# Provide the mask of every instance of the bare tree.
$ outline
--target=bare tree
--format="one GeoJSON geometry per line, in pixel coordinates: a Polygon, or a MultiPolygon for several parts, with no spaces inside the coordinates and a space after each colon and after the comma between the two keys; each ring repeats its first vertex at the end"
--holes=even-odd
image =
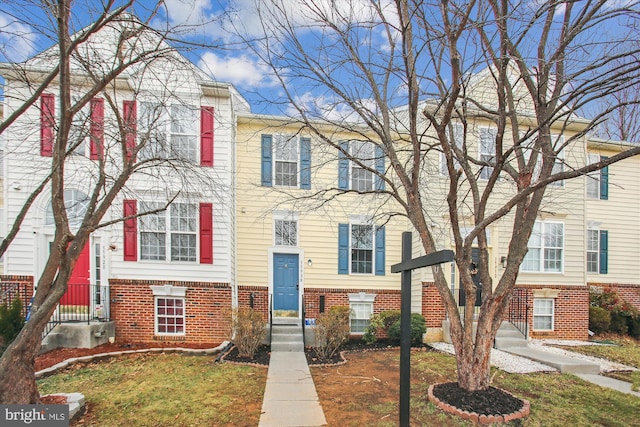
{"type": "Polygon", "coordinates": [[[128,13],[134,2],[107,1],[92,9],[86,4],[73,4],[68,0],[35,4],[51,26],[46,33],[44,25],[38,30],[51,37],[56,45],[24,63],[2,64],[2,72],[7,82],[4,94],[13,110],[8,112],[0,131],[10,129],[12,138],[24,142],[12,144],[10,156],[19,163],[11,164],[13,168],[24,168],[25,175],[39,177],[13,225],[12,231],[0,248],[5,253],[35,199],[44,191],[50,192],[52,214],[55,230],[49,256],[37,283],[29,321],[0,358],[0,403],[36,403],[40,401],[34,375],[34,362],[41,346],[42,334],[58,303],[67,290],[68,282],[79,256],[94,231],[102,227],[110,227],[125,220],[162,211],[181,193],[193,193],[193,187],[208,194],[221,188],[213,172],[195,167],[191,158],[180,150],[170,149],[159,134],[170,101],[172,105],[182,98],[175,91],[186,83],[208,80],[168,43],[169,37],[179,29],[166,25],[162,32],[150,26],[151,21],[158,18],[157,10],[148,10],[144,22],[128,13]],[[166,192],[166,202],[123,216],[110,209],[124,197],[142,189],[166,192]],[[38,107],[50,133],[50,153],[34,162],[34,130],[25,115],[38,107]],[[71,201],[66,194],[72,183],[88,190],[81,217],[70,218],[71,201]],[[123,100],[144,96],[151,101],[136,112],[121,108],[123,100]],[[71,7],[83,8],[82,17],[91,16],[91,23],[77,32],[73,30],[78,18],[71,7]],[[55,92],[55,107],[37,103],[43,93],[55,92]],[[42,173],[42,164],[47,164],[48,172],[42,173]]]}
{"type": "MultiPolygon", "coordinates": [[[[466,302],[461,315],[442,270],[433,268],[433,277],[451,323],[451,336],[456,353],[459,386],[468,390],[484,390],[490,385],[489,362],[493,341],[507,309],[538,213],[550,202],[549,187],[640,153],[637,147],[591,165],[585,165],[584,137],[615,105],[584,119],[574,113],[600,97],[632,88],[639,76],[638,50],[632,39],[638,35],[615,24],[638,18],[638,2],[624,2],[622,6],[606,1],[478,1],[351,0],[343,2],[261,0],[255,8],[263,28],[237,28],[237,32],[278,78],[291,114],[339,157],[346,158],[385,181],[384,191],[360,192],[364,203],[387,203],[411,221],[427,254],[442,248],[439,231],[431,225],[445,217],[452,234],[455,257],[466,302]],[[327,132],[327,124],[374,142],[389,165],[383,173],[370,161],[347,150],[327,132]],[[499,278],[490,276],[488,228],[499,223],[510,235],[506,265],[499,278]],[[472,275],[472,246],[481,253],[478,269],[482,290],[480,313],[474,320],[476,293],[472,275]],[[481,134],[481,126],[491,127],[489,133],[481,134]],[[473,334],[473,321],[477,319],[477,333],[473,334]]],[[[315,192],[309,199],[325,203],[353,191],[335,187],[315,192]]]]}

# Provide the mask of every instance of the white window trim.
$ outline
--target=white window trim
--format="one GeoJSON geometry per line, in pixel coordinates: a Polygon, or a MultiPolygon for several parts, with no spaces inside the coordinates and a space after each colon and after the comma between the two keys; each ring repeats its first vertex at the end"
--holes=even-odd
{"type": "Polygon", "coordinates": [[[176,286],[167,284],[159,286],[150,285],[150,287],[154,296],[154,335],[161,336],[185,336],[187,328],[186,303],[186,287],[176,286]],[[158,309],[157,302],[159,298],[164,298],[177,300],[178,299],[182,300],[183,318],[183,332],[177,333],[158,332],[158,309]]]}
{"type": "Polygon", "coordinates": [[[355,332],[351,330],[351,322],[353,319],[360,320],[364,320],[366,319],[356,318],[352,316],[353,311],[352,308],[352,304],[367,304],[371,306],[369,321],[373,315],[374,311],[373,305],[375,300],[376,294],[368,294],[364,292],[348,294],[349,300],[350,314],[349,319],[350,335],[363,335],[366,331],[359,332],[355,332]]]}
{"type": "Polygon", "coordinates": [[[376,257],[375,258],[376,242],[376,227],[372,220],[364,216],[354,216],[350,218],[349,224],[348,235],[349,239],[348,254],[348,267],[349,275],[362,276],[374,276],[376,271],[375,267],[376,257]],[[372,227],[372,245],[371,249],[372,259],[372,266],[371,273],[356,273],[352,271],[352,225],[366,225],[372,227]]]}
{"type": "MultiPolygon", "coordinates": [[[[585,190],[586,198],[590,200],[600,200],[601,195],[600,192],[601,170],[597,170],[589,173],[584,177],[586,177],[585,190]],[[590,181],[594,183],[596,194],[591,196],[589,193],[589,185],[590,181]]],[[[587,153],[587,165],[591,165],[600,161],[600,155],[593,153],[587,153]]]]}
{"type": "MultiPolygon", "coordinates": [[[[496,155],[496,151],[495,140],[497,133],[497,129],[494,127],[487,126],[479,127],[478,144],[478,160],[483,161],[482,158],[483,155],[492,156],[495,161],[496,155]],[[483,152],[482,136],[483,132],[487,132],[489,136],[492,136],[493,152],[483,152]]],[[[488,180],[493,172],[494,167],[481,166],[479,172],[478,179],[483,180],[488,180]],[[483,177],[484,174],[487,174],[487,177],[483,177]]]]}
{"type": "Polygon", "coordinates": [[[375,170],[375,144],[370,141],[359,141],[355,140],[349,142],[349,153],[352,159],[356,159],[358,158],[354,152],[354,148],[355,144],[367,145],[371,148],[372,152],[372,158],[367,160],[360,160],[365,166],[367,161],[373,163],[369,166],[368,166],[370,170],[364,169],[353,160],[349,160],[348,187],[350,190],[354,190],[353,185],[353,175],[354,177],[353,169],[360,169],[364,171],[371,176],[371,188],[368,190],[355,190],[357,191],[370,192],[375,191],[376,182],[375,181],[375,175],[372,170],[375,170]]]}
{"type": "MultiPolygon", "coordinates": [[[[138,262],[151,263],[180,264],[194,265],[198,263],[200,258],[200,230],[199,205],[197,202],[183,201],[175,201],[164,211],[158,213],[158,215],[164,215],[165,223],[165,227],[164,231],[165,237],[165,259],[161,260],[149,259],[142,259],[142,239],[141,235],[144,231],[141,222],[144,216],[138,217],[137,232],[137,248],[139,256],[138,262]],[[185,232],[175,231],[171,229],[171,207],[174,204],[181,204],[194,205],[196,212],[195,218],[196,224],[194,232],[185,232]],[[173,233],[178,234],[191,234],[195,235],[195,259],[192,261],[182,261],[178,260],[174,261],[171,258],[171,237],[173,233]]],[[[149,204],[158,203],[160,202],[151,202],[144,199],[138,200],[138,205],[141,206],[146,203],[149,204]]]]}
{"type": "Polygon", "coordinates": [[[565,264],[565,256],[566,234],[566,230],[564,222],[558,221],[536,221],[535,224],[540,224],[542,228],[540,252],[540,260],[539,269],[535,270],[524,270],[521,263],[520,271],[521,273],[544,274],[564,274],[565,264]],[[562,244],[561,251],[562,249],[561,263],[561,267],[560,271],[546,271],[544,268],[544,264],[545,260],[544,251],[546,247],[545,243],[546,225],[550,224],[558,224],[562,225],[562,244]]]}
{"type": "Polygon", "coordinates": [[[272,134],[272,183],[274,187],[291,188],[299,188],[301,176],[301,140],[299,135],[280,133],[272,134]],[[277,157],[276,154],[277,139],[281,137],[295,140],[297,154],[295,162],[297,166],[296,175],[296,185],[288,185],[278,184],[276,178],[276,163],[279,161],[283,161],[293,163],[293,161],[287,160],[282,160],[277,157]]]}
{"type": "Polygon", "coordinates": [[[555,325],[555,298],[534,298],[533,309],[533,314],[532,323],[534,331],[554,331],[555,325]],[[541,314],[535,315],[535,305],[536,301],[551,301],[551,314],[541,314]],[[535,328],[535,320],[536,316],[539,317],[551,317],[551,325],[550,329],[543,329],[535,328]]]}
{"type": "MultiPolygon", "coordinates": [[[[159,158],[167,158],[172,156],[172,147],[171,136],[173,135],[172,126],[173,118],[172,107],[184,107],[194,111],[195,116],[193,132],[187,133],[176,133],[176,135],[187,136],[194,136],[196,141],[195,158],[187,158],[182,160],[196,164],[200,164],[200,131],[199,126],[200,118],[199,105],[176,103],[164,103],[151,99],[142,99],[138,100],[137,111],[138,128],[136,133],[137,143],[139,146],[143,137],[146,136],[150,129],[143,128],[143,105],[148,104],[154,108],[161,109],[157,118],[153,117],[155,120],[154,126],[151,130],[159,134],[164,134],[164,138],[163,145],[157,153],[160,153],[159,158]]],[[[146,157],[145,152],[151,141],[147,141],[145,147],[138,152],[139,159],[154,158],[156,156],[146,157]]]]}
{"type": "Polygon", "coordinates": [[[595,227],[587,227],[587,233],[585,245],[586,249],[585,264],[585,270],[587,274],[599,274],[600,270],[600,229],[595,227]],[[589,266],[588,259],[588,254],[595,252],[596,256],[596,271],[589,271],[588,266],[589,266]],[[589,249],[589,232],[596,232],[596,247],[595,251],[589,249]]]}
{"type": "Polygon", "coordinates": [[[273,214],[272,231],[273,241],[272,243],[274,247],[281,248],[287,248],[298,247],[300,244],[299,237],[300,239],[300,230],[299,213],[291,211],[275,211],[273,214]],[[276,245],[276,221],[291,221],[296,222],[296,245],[293,246],[289,245],[276,245]]]}
{"type": "MultiPolygon", "coordinates": [[[[565,169],[565,162],[564,164],[565,156],[565,152],[563,148],[557,155],[554,164],[554,169],[558,164],[561,168],[560,172],[563,172],[565,169]]],[[[564,135],[552,134],[551,139],[552,145],[555,147],[559,145],[561,147],[564,143],[564,135]]],[[[549,186],[559,188],[565,187],[565,180],[559,180],[561,181],[556,181],[549,184],[549,186]]],[[[552,174],[556,172],[552,172],[552,174]]]]}

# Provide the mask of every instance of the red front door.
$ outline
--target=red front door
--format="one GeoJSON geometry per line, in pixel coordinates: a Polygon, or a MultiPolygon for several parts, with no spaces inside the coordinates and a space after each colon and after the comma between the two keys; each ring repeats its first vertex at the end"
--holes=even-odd
{"type": "Polygon", "coordinates": [[[89,306],[90,263],[90,246],[88,243],[83,249],[79,257],[69,280],[68,290],[62,298],[60,303],[62,305],[89,306]]]}

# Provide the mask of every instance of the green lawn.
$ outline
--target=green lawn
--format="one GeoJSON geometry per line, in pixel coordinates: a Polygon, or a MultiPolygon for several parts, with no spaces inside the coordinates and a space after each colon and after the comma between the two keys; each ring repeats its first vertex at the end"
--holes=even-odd
{"type": "Polygon", "coordinates": [[[76,365],[60,373],[38,381],[41,394],[61,392],[79,392],[84,394],[90,412],[79,425],[112,426],[256,426],[259,419],[266,379],[267,369],[214,362],[215,356],[187,356],[175,354],[125,356],[85,365],[76,365]]]}
{"type": "MultiPolygon", "coordinates": [[[[561,347],[567,350],[605,359],[640,369],[640,342],[629,338],[613,338],[605,340],[613,345],[562,346],[561,347]]],[[[632,388],[637,391],[640,391],[640,371],[633,371],[631,372],[618,372],[607,374],[611,377],[632,383],[632,388]]]]}

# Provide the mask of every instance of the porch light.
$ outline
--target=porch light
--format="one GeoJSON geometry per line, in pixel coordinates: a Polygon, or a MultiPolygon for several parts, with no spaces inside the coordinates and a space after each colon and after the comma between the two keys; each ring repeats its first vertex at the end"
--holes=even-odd
{"type": "Polygon", "coordinates": [[[506,256],[502,256],[500,260],[500,262],[502,266],[502,268],[506,268],[507,266],[507,258],[506,256]]]}
{"type": "Polygon", "coordinates": [[[307,264],[310,268],[311,267],[313,263],[312,260],[313,259],[309,259],[307,260],[307,264]]]}

